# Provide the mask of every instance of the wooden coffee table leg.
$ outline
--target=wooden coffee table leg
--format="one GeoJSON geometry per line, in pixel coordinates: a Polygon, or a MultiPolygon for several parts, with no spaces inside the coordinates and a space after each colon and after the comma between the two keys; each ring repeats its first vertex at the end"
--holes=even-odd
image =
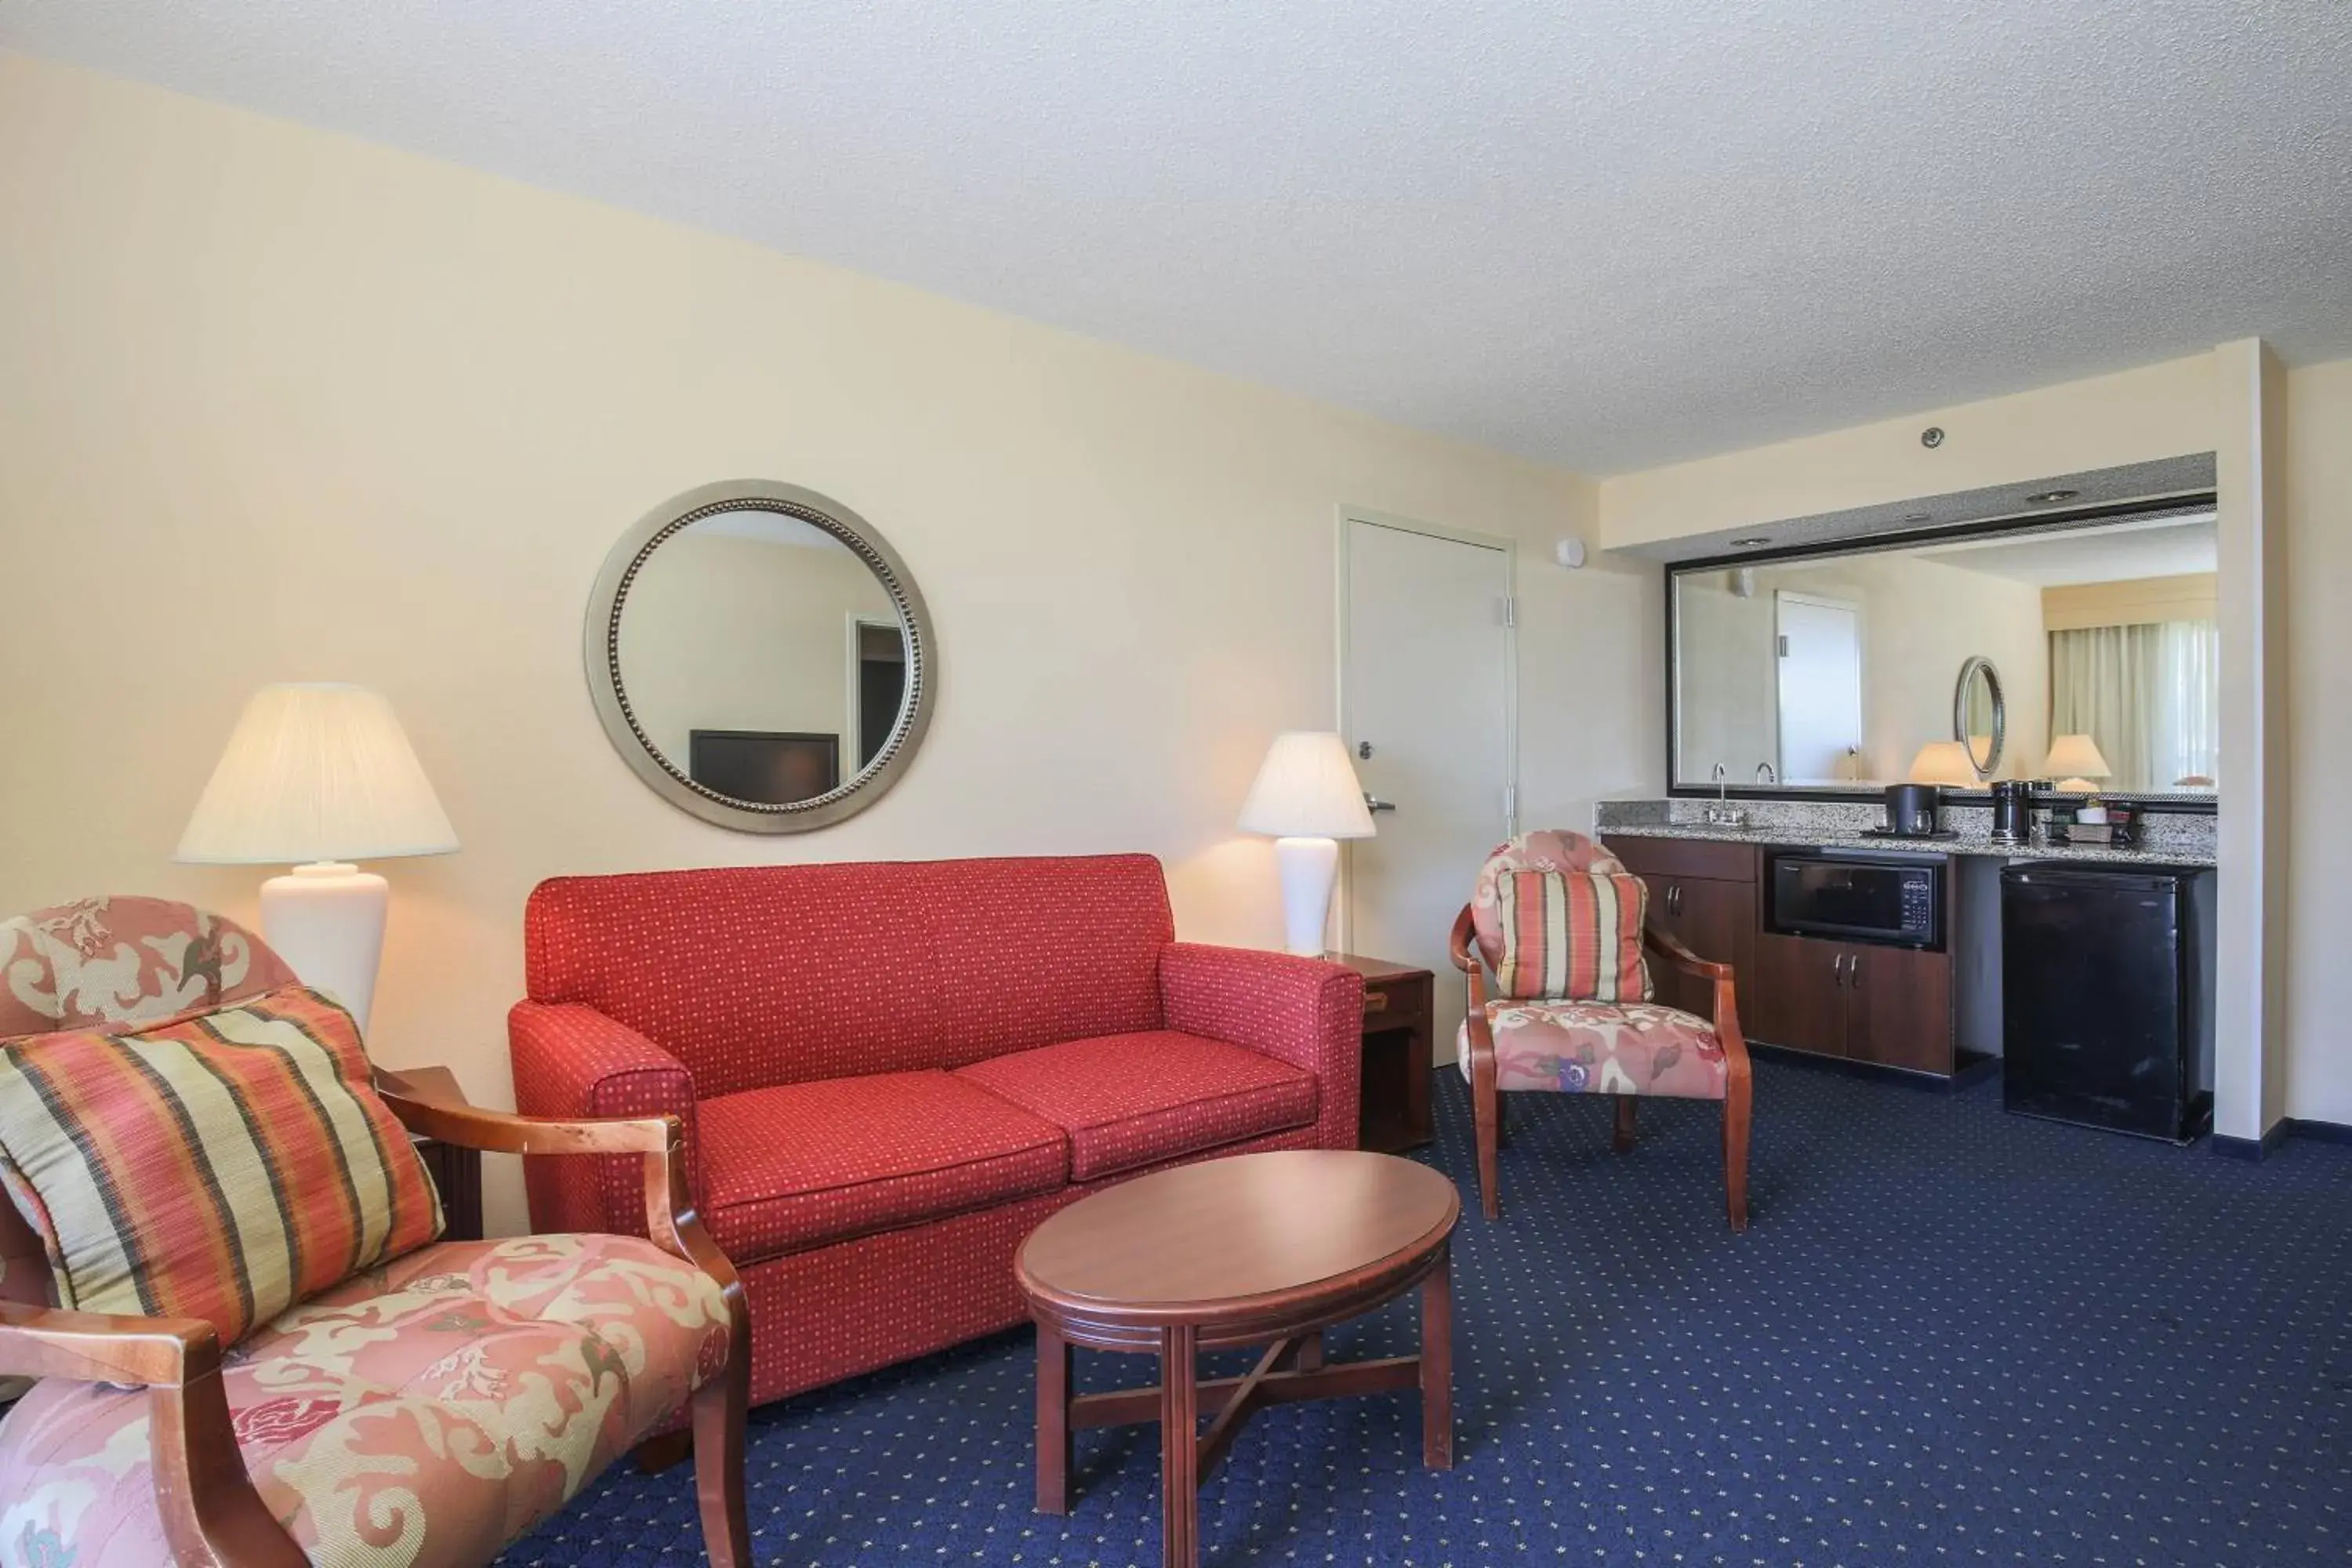
{"type": "Polygon", "coordinates": [[[1325,1364],[1323,1334],[1319,1329],[1299,1336],[1294,1362],[1297,1370],[1302,1372],[1320,1370],[1325,1364]]]}
{"type": "Polygon", "coordinates": [[[1041,1512],[1064,1516],[1069,1511],[1069,1479],[1074,1465],[1074,1447],[1068,1417],[1073,1365],[1073,1349],[1056,1330],[1041,1321],[1037,1326],[1036,1429],[1037,1454],[1036,1508],[1041,1512]]]}
{"type": "Polygon", "coordinates": [[[1424,1463],[1427,1468],[1449,1469],[1453,1467],[1454,1428],[1451,1386],[1452,1303],[1449,1247],[1440,1253],[1435,1266],[1424,1279],[1422,1289],[1422,1340],[1420,1369],[1423,1427],[1424,1463]]]}
{"type": "Polygon", "coordinates": [[[1190,1324],[1177,1324],[1162,1330],[1161,1385],[1163,1468],[1163,1563],[1166,1568],[1197,1568],[1198,1453],[1196,1328],[1190,1324]]]}

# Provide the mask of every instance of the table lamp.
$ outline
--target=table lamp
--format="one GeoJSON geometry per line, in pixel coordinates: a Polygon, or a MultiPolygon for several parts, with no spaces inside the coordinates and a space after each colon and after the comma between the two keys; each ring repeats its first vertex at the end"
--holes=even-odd
{"type": "Polygon", "coordinates": [[[1341,736],[1330,731],[1294,731],[1279,734],[1273,742],[1244,805],[1238,826],[1244,831],[1275,837],[1283,896],[1286,947],[1291,953],[1320,957],[1338,859],[1338,839],[1372,837],[1374,825],[1341,736]]]}
{"type": "Polygon", "coordinates": [[[1958,788],[1976,788],[1981,782],[1966,746],[1956,741],[1938,741],[1923,745],[1913,760],[1908,772],[1908,782],[1958,788]]]}
{"type": "Polygon", "coordinates": [[[2112,776],[2109,766],[2090,735],[2078,733],[2055,736],[2045,763],[2044,773],[2061,781],[2053,787],[2060,793],[2095,794],[2099,787],[2094,781],[2112,776]]]}
{"type": "Polygon", "coordinates": [[[185,829],[174,858],[184,864],[292,864],[293,871],[264,881],[260,902],[263,936],[305,983],[336,998],[364,1033],[371,1009],[387,912],[388,886],[383,878],[347,862],[447,853],[458,847],[457,837],[387,700],[354,685],[320,683],[266,686],[249,700],[185,829]]]}

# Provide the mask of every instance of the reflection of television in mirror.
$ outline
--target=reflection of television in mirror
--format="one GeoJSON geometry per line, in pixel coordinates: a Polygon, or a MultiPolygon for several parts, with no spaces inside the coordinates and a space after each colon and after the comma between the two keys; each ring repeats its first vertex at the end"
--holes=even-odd
{"type": "Polygon", "coordinates": [[[827,733],[799,733],[696,729],[689,731],[689,777],[697,784],[732,799],[782,805],[811,799],[838,787],[840,736],[827,733]]]}

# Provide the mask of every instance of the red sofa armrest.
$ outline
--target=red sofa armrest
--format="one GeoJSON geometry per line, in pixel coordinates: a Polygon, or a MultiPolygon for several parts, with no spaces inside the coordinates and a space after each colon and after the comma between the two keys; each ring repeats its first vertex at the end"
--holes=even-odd
{"type": "Polygon", "coordinates": [[[1358,1139],[1363,1007],[1362,976],[1345,966],[1280,952],[1175,942],[1163,949],[1159,970],[1166,1026],[1247,1047],[1314,1073],[1318,1079],[1317,1145],[1328,1148],[1355,1148],[1358,1139]]]}
{"type": "MultiPolygon", "coordinates": [[[[585,1005],[523,1002],[509,1013],[510,1059],[518,1112],[525,1116],[559,1120],[676,1115],[683,1130],[683,1157],[692,1201],[699,1208],[700,1191],[693,1079],[685,1065],[641,1033],[585,1005]]],[[[596,1231],[632,1235],[646,1234],[642,1162],[633,1157],[554,1159],[525,1157],[525,1174],[532,1226],[538,1232],[596,1231]]]]}

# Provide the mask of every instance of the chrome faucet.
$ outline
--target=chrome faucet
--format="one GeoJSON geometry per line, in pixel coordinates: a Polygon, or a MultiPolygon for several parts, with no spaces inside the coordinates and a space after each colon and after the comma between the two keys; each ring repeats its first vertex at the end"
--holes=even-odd
{"type": "Polygon", "coordinates": [[[1755,782],[1760,784],[1778,786],[1777,773],[1772,763],[1768,761],[1759,763],[1755,776],[1755,782]]]}
{"type": "Polygon", "coordinates": [[[1704,821],[1708,826],[1743,827],[1747,825],[1747,814],[1741,809],[1729,806],[1727,800],[1727,766],[1719,761],[1714,764],[1711,776],[1718,790],[1718,802],[1705,807],[1704,821]]]}

